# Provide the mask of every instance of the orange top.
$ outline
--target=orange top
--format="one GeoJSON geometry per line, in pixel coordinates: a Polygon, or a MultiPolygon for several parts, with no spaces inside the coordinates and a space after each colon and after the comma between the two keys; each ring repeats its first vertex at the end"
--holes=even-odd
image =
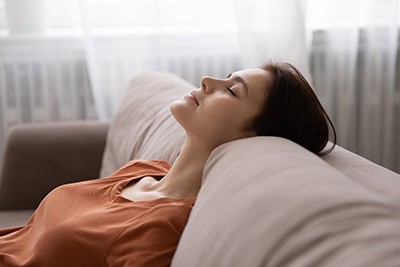
{"type": "Polygon", "coordinates": [[[60,186],[54,190],[43,200],[26,226],[22,227],[0,230],[0,266],[52,266],[56,267],[71,266],[79,267],[102,266],[169,266],[181,235],[190,213],[195,199],[181,199],[163,198],[147,201],[132,201],[124,198],[119,194],[125,186],[133,180],[146,176],[152,176],[159,179],[165,175],[170,167],[165,161],[131,161],[108,178],[92,180],[60,186]]]}

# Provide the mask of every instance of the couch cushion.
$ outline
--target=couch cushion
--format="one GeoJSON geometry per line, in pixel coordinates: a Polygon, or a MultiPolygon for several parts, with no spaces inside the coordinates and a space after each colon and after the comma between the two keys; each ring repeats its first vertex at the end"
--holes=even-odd
{"type": "MultiPolygon", "coordinates": [[[[331,167],[320,158],[288,140],[274,137],[256,137],[227,143],[217,148],[212,154],[206,165],[202,187],[174,257],[172,266],[230,266],[342,266],[393,266],[400,261],[400,229],[399,206],[384,195],[368,189],[331,167]]],[[[384,175],[380,181],[385,182],[384,175]]]]}
{"type": "Polygon", "coordinates": [[[114,116],[108,133],[106,146],[103,157],[101,172],[101,177],[107,176],[122,166],[128,161],[132,159],[154,159],[165,160],[172,164],[175,160],[179,152],[184,141],[184,131],[170,113],[170,104],[174,101],[180,99],[194,88],[194,86],[175,75],[166,73],[156,73],[143,74],[138,76],[131,81],[114,116]]]}
{"type": "Polygon", "coordinates": [[[392,198],[396,202],[400,203],[400,196],[399,192],[400,184],[400,175],[392,171],[370,161],[339,146],[337,146],[331,153],[321,158],[334,168],[344,174],[355,182],[372,191],[392,198]]]}

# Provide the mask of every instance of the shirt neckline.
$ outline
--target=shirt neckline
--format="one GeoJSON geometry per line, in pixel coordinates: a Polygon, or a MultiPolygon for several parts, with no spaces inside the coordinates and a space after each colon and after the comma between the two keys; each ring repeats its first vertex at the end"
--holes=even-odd
{"type": "Polygon", "coordinates": [[[159,180],[163,177],[166,173],[163,175],[150,175],[152,174],[134,176],[124,179],[116,183],[111,190],[110,195],[110,202],[114,203],[141,204],[155,204],[161,202],[166,202],[171,203],[175,202],[188,203],[194,203],[196,197],[188,198],[181,198],[163,197],[147,200],[143,200],[137,201],[125,198],[121,194],[123,189],[130,183],[135,180],[141,179],[147,176],[151,176],[159,180]]]}

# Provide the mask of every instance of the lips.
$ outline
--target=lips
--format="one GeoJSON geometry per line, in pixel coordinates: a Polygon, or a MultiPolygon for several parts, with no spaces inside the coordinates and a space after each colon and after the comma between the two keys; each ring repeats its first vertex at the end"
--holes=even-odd
{"type": "Polygon", "coordinates": [[[197,98],[195,90],[194,92],[193,90],[190,94],[193,98],[197,105],[199,105],[198,99],[197,98]]]}

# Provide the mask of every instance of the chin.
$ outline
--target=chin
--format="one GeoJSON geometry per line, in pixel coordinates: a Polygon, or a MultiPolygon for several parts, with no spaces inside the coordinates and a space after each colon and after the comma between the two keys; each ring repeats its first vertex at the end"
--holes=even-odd
{"type": "Polygon", "coordinates": [[[190,131],[191,128],[195,127],[195,122],[197,121],[195,113],[192,104],[185,101],[178,101],[180,100],[173,102],[170,106],[170,111],[176,121],[183,127],[185,131],[190,131]]]}
{"type": "Polygon", "coordinates": [[[176,114],[180,112],[177,111],[181,108],[179,108],[180,105],[180,101],[174,101],[170,106],[170,111],[173,116],[176,120],[176,114]]]}
{"type": "Polygon", "coordinates": [[[175,101],[177,102],[173,102],[170,107],[170,111],[176,121],[183,127],[182,122],[183,124],[184,118],[184,116],[183,116],[185,112],[180,104],[180,101],[175,101]]]}

